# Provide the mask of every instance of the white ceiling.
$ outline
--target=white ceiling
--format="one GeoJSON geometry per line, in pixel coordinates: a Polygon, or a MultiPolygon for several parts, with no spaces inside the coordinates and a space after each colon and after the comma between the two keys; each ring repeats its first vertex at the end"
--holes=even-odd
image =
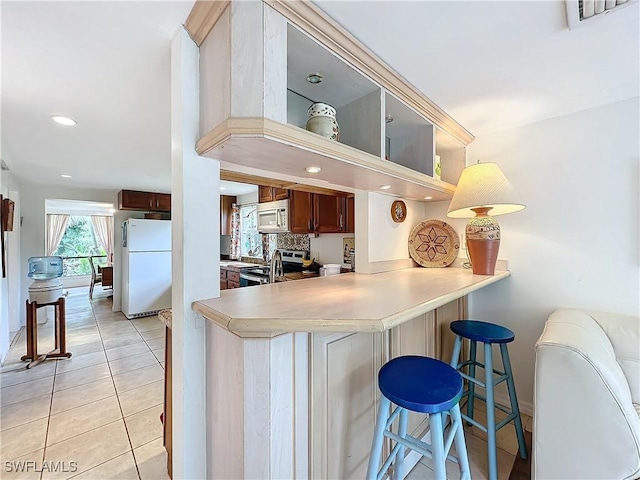
{"type": "MultiPolygon", "coordinates": [[[[73,187],[156,190],[170,190],[170,40],[191,9],[192,1],[150,2],[1,2],[2,50],[2,158],[19,179],[52,185],[68,185],[73,187]],[[79,121],[76,127],[62,127],[48,120],[52,114],[68,115],[79,121]],[[71,174],[72,179],[61,179],[58,174],[71,174]]],[[[320,1],[316,3],[476,136],[634,97],[639,95],[639,12],[637,3],[572,31],[568,30],[564,2],[558,1],[430,1],[414,2],[380,1],[364,2],[320,1]]]]}

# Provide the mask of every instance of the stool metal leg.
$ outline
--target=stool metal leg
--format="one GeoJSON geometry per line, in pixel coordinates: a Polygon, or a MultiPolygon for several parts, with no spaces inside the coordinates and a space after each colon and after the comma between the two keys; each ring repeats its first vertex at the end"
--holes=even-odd
{"type": "Polygon", "coordinates": [[[458,459],[460,470],[460,480],[470,480],[471,478],[470,468],[468,458],[461,414],[459,404],[456,404],[450,411],[452,417],[453,423],[458,425],[455,435],[455,441],[456,455],[458,459]]]}
{"type": "MultiPolygon", "coordinates": [[[[469,367],[469,376],[472,378],[476,378],[476,364],[475,364],[477,357],[477,341],[471,339],[470,344],[470,357],[471,363],[469,367]]],[[[468,381],[470,395],[469,393],[467,404],[467,415],[470,419],[474,419],[474,410],[475,388],[475,382],[468,381]]]]}
{"type": "Polygon", "coordinates": [[[376,480],[381,459],[384,436],[384,432],[391,402],[383,394],[380,398],[379,406],[374,433],[372,447],[369,459],[366,480],[376,480]]]}
{"type": "Polygon", "coordinates": [[[446,466],[445,468],[446,457],[444,453],[444,434],[442,412],[429,414],[429,419],[432,451],[433,453],[433,467],[436,480],[446,480],[446,466]]]}
{"type": "MultiPolygon", "coordinates": [[[[405,453],[405,446],[401,443],[398,452],[395,459],[394,468],[394,480],[403,480],[403,468],[405,453]]],[[[399,424],[398,435],[403,438],[406,436],[407,432],[408,416],[408,411],[405,409],[401,409],[399,416],[399,424]]]]}
{"type": "Polygon", "coordinates": [[[497,480],[497,461],[496,438],[495,411],[493,373],[492,350],[492,344],[485,342],[484,347],[485,381],[486,397],[487,434],[488,442],[488,470],[489,480],[497,480]]]}
{"type": "Polygon", "coordinates": [[[519,448],[520,455],[522,459],[527,459],[527,449],[525,441],[524,434],[515,387],[507,346],[506,344],[500,344],[503,365],[506,373],[508,375],[507,384],[511,405],[511,409],[515,414],[515,424],[519,448]]]}

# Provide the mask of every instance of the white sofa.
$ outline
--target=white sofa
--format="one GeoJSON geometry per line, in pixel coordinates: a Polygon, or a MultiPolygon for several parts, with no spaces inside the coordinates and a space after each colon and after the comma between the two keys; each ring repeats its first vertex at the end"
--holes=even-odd
{"type": "Polygon", "coordinates": [[[552,313],[546,322],[544,330],[536,345],[532,479],[635,479],[640,477],[640,317],[571,309],[561,309],[552,313]]]}

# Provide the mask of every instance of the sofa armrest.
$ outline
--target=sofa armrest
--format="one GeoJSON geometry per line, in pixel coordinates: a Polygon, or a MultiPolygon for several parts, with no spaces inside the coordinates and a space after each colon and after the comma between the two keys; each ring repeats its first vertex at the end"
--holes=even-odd
{"type": "Polygon", "coordinates": [[[534,439],[533,475],[539,479],[586,479],[637,478],[640,473],[640,420],[634,408],[626,379],[618,363],[608,338],[600,326],[584,312],[563,310],[551,315],[536,345],[534,439]]]}

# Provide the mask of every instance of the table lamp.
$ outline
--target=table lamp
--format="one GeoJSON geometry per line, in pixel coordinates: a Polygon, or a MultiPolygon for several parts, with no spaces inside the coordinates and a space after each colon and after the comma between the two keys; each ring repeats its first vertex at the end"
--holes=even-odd
{"type": "Polygon", "coordinates": [[[525,206],[516,202],[513,188],[497,164],[493,163],[479,163],[466,167],[461,175],[447,213],[449,218],[471,218],[466,227],[466,240],[468,252],[474,274],[485,275],[494,275],[500,240],[500,228],[493,216],[511,213],[524,209],[525,206]],[[491,211],[491,216],[487,214],[491,211]]]}

